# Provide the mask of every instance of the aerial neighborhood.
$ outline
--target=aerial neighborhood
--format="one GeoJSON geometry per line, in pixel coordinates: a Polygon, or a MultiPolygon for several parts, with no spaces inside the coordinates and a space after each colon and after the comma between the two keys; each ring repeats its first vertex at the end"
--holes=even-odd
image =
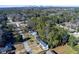
{"type": "Polygon", "coordinates": [[[79,8],[73,7],[43,7],[39,6],[41,7],[24,7],[4,8],[0,9],[0,54],[78,54],[79,52],[79,8]]]}

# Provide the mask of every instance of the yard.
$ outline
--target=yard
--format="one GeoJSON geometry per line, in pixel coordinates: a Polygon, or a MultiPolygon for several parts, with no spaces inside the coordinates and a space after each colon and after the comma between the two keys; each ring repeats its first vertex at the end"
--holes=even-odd
{"type": "MultiPolygon", "coordinates": [[[[30,37],[29,42],[29,45],[32,50],[32,53],[35,54],[40,52],[43,51],[40,46],[36,41],[34,37],[34,36],[31,35],[29,36],[29,32],[28,34],[26,33],[25,35],[26,37],[30,37]]],[[[79,52],[77,51],[76,51],[66,44],[67,45],[57,47],[53,49],[51,49],[55,51],[59,54],[75,54],[79,52]]]]}
{"type": "Polygon", "coordinates": [[[16,49],[16,54],[20,54],[25,53],[25,49],[22,43],[18,43],[14,45],[16,49]]]}
{"type": "Polygon", "coordinates": [[[30,36],[31,38],[29,41],[29,45],[32,49],[32,53],[35,54],[39,53],[39,52],[43,51],[40,46],[40,44],[39,46],[34,37],[35,36],[30,36]]]}
{"type": "Polygon", "coordinates": [[[79,45],[77,45],[74,47],[74,51],[75,49],[78,53],[79,55],[79,45]]]}
{"type": "Polygon", "coordinates": [[[76,51],[66,44],[67,45],[57,47],[53,49],[51,49],[55,51],[59,54],[76,54],[78,52],[76,51]]]}

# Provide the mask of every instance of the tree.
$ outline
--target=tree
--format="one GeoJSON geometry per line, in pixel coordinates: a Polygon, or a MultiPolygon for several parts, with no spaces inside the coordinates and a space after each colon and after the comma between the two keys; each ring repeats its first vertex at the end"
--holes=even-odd
{"type": "Polygon", "coordinates": [[[72,35],[71,34],[68,41],[68,46],[69,44],[72,48],[75,44],[74,43],[76,39],[77,38],[72,35]]]}
{"type": "Polygon", "coordinates": [[[57,36],[58,35],[53,32],[50,32],[48,36],[49,37],[48,40],[48,44],[50,48],[56,47],[58,45],[59,41],[57,36]]]}
{"type": "Polygon", "coordinates": [[[61,44],[62,46],[63,43],[67,43],[68,38],[69,37],[65,35],[68,35],[66,31],[64,29],[57,26],[53,26],[49,33],[48,34],[48,41],[47,41],[50,48],[56,47],[60,45],[61,44]],[[65,38],[63,37],[66,36],[65,38]],[[65,39],[65,40],[64,41],[64,39],[65,39]]]}
{"type": "Polygon", "coordinates": [[[79,32],[79,28],[77,28],[77,32],[79,32]]]}

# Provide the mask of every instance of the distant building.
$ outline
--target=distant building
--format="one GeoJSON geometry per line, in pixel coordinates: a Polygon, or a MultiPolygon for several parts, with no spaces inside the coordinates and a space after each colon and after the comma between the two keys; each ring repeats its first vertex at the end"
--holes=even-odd
{"type": "Polygon", "coordinates": [[[0,15],[0,23],[6,21],[7,19],[6,15],[0,15]]]}
{"type": "Polygon", "coordinates": [[[70,33],[72,34],[72,35],[78,38],[79,36],[79,32],[70,33]]]}
{"type": "Polygon", "coordinates": [[[3,38],[2,40],[3,31],[4,30],[0,29],[0,47],[3,47],[4,45],[3,38]]]}

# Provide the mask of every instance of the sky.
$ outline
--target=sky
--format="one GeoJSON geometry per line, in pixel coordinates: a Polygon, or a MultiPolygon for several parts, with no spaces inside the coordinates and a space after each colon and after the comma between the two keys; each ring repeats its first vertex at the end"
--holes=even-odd
{"type": "Polygon", "coordinates": [[[19,7],[32,5],[33,6],[59,6],[66,7],[64,6],[70,7],[68,6],[75,7],[79,7],[79,0],[0,0],[0,7],[19,7]]]}

